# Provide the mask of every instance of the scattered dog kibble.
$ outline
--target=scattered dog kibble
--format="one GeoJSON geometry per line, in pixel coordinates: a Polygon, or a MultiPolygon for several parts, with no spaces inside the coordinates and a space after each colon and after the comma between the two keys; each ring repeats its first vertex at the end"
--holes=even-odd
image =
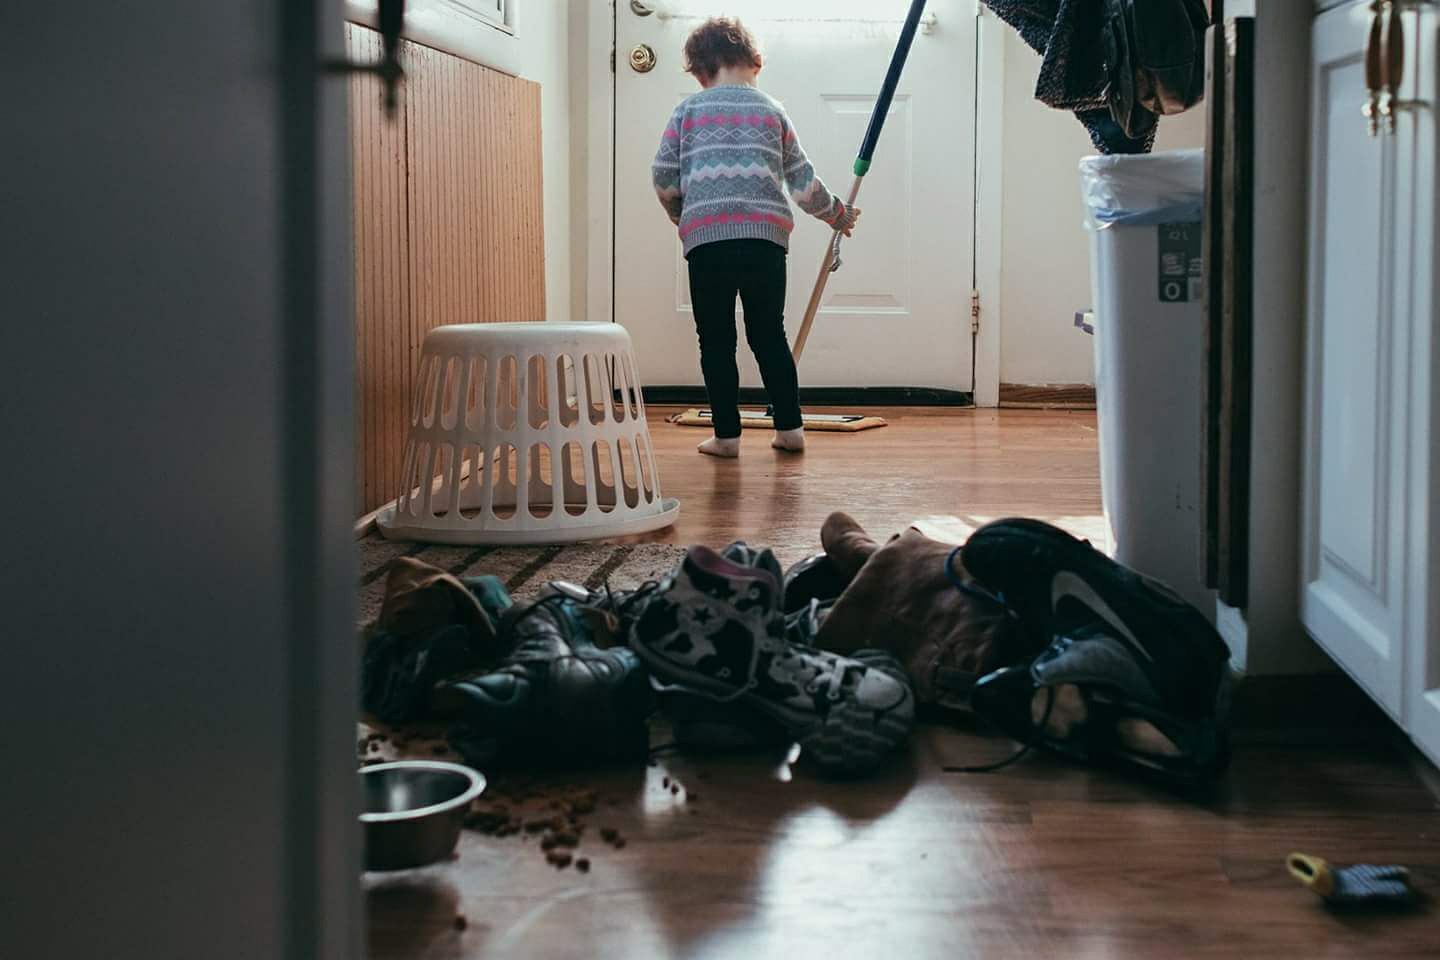
{"type": "Polygon", "coordinates": [[[606,827],[601,829],[601,837],[604,842],[613,844],[619,838],[619,834],[618,830],[612,827],[606,827]]]}
{"type": "Polygon", "coordinates": [[[558,869],[564,869],[570,865],[573,858],[571,853],[559,850],[550,852],[547,856],[547,861],[553,865],[558,869]]]}
{"type": "Polygon", "coordinates": [[[672,784],[670,787],[670,791],[672,795],[678,795],[680,791],[678,784],[672,784]]]}
{"type": "Polygon", "coordinates": [[[590,866],[590,862],[588,858],[582,858],[577,859],[575,862],[575,866],[578,871],[584,873],[588,873],[590,866]]]}
{"type": "Polygon", "coordinates": [[[468,921],[465,915],[461,914],[455,917],[453,924],[455,930],[460,931],[466,930],[468,926],[468,921]]]}

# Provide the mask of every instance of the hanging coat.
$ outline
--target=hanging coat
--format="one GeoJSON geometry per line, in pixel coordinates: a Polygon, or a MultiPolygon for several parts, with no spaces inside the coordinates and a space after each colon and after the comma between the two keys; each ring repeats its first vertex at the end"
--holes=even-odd
{"type": "Polygon", "coordinates": [[[1202,99],[1204,87],[1204,52],[1208,13],[1202,0],[984,0],[988,8],[1018,32],[1023,40],[1043,57],[1035,92],[1036,99],[1052,107],[1073,111],[1089,132],[1094,146],[1102,153],[1145,153],[1152,149],[1158,116],[1182,112],[1202,99]]]}

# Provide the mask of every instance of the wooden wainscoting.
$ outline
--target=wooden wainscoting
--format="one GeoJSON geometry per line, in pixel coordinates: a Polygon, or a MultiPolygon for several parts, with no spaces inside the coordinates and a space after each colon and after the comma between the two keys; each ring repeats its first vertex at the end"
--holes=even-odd
{"type": "MultiPolygon", "coordinates": [[[[414,374],[425,332],[443,324],[545,319],[542,163],[539,86],[417,44],[401,42],[406,76],[394,117],[385,117],[382,85],[374,76],[358,75],[352,80],[350,107],[353,149],[357,362],[357,508],[363,514],[396,496],[414,374]]],[[[381,52],[379,33],[353,24],[346,27],[350,56],[359,62],[377,60],[381,52]]]]}

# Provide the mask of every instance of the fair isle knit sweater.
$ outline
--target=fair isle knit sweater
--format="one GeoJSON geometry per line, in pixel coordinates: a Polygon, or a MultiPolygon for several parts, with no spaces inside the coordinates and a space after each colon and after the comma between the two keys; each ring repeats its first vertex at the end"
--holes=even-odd
{"type": "Polygon", "coordinates": [[[685,255],[702,244],[731,239],[754,238],[769,240],[786,249],[794,223],[786,196],[787,191],[801,210],[833,226],[848,222],[848,211],[816,175],[781,104],[757,88],[746,85],[724,85],[708,88],[684,100],[671,115],[651,169],[655,190],[670,219],[677,225],[685,255]]]}

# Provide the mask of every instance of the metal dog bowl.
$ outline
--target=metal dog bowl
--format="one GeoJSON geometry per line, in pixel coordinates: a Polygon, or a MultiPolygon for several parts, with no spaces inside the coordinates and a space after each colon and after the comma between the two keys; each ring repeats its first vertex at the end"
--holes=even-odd
{"type": "Polygon", "coordinates": [[[365,867],[372,871],[400,870],[422,866],[445,859],[454,851],[471,802],[482,793],[487,783],[480,773],[461,765],[431,761],[397,761],[361,768],[364,810],[360,817],[365,833],[365,867]]]}

